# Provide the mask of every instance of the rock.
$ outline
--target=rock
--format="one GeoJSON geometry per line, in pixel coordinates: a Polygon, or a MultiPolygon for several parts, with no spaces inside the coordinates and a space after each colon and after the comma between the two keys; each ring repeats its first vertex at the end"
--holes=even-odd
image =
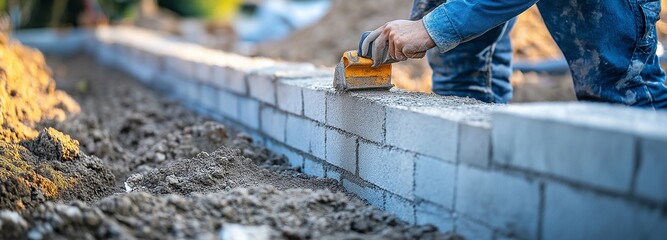
{"type": "Polygon", "coordinates": [[[173,185],[177,185],[179,182],[178,177],[177,179],[174,175],[170,175],[168,176],[167,176],[165,180],[166,180],[168,184],[173,185]]]}
{"type": "Polygon", "coordinates": [[[161,153],[156,153],[155,156],[155,160],[158,162],[162,162],[166,160],[166,158],[165,154],[161,153]]]}

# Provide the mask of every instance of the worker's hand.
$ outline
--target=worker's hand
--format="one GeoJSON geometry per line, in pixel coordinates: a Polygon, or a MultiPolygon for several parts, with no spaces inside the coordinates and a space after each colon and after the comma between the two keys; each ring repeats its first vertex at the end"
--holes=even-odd
{"type": "Polygon", "coordinates": [[[367,51],[372,51],[372,57],[374,61],[374,67],[387,61],[389,58],[398,61],[403,61],[409,58],[421,58],[425,56],[427,50],[436,46],[434,42],[431,38],[423,24],[422,20],[415,21],[401,20],[396,20],[385,24],[371,33],[362,44],[362,53],[367,53],[367,51]],[[373,49],[367,49],[371,41],[373,42],[373,49]]]}

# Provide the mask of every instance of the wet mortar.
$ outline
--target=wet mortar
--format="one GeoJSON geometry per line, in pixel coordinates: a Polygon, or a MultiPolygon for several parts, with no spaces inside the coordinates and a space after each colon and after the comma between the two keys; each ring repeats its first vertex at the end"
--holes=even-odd
{"type": "MultiPolygon", "coordinates": [[[[63,121],[42,121],[35,129],[43,129],[38,136],[7,148],[16,148],[17,154],[31,161],[49,161],[48,168],[53,168],[64,174],[60,180],[71,187],[63,189],[55,199],[42,198],[22,210],[0,206],[0,234],[0,238],[34,239],[233,239],[244,236],[250,239],[451,239],[457,236],[439,233],[433,226],[410,225],[369,205],[348,193],[336,181],[308,177],[289,166],[287,160],[254,143],[250,137],[197,115],[176,103],[147,89],[121,73],[94,65],[94,60],[84,56],[70,58],[48,58],[59,86],[79,103],[82,112],[63,121]],[[78,140],[78,149],[71,147],[78,140]]],[[[48,170],[41,170],[48,179],[59,179],[47,174],[48,170]]],[[[15,186],[6,181],[4,189],[15,186]]],[[[28,197],[31,189],[23,189],[28,197]]]]}

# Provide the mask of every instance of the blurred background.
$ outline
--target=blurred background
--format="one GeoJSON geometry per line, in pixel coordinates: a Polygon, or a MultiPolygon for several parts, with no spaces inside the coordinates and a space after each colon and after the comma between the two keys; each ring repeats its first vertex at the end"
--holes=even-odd
{"type": "MultiPolygon", "coordinates": [[[[173,35],[184,40],[210,47],[249,56],[264,56],[289,61],[309,62],[326,67],[335,66],[344,50],[356,49],[359,36],[363,31],[372,30],[390,20],[407,19],[413,1],[403,0],[363,1],[355,0],[135,0],[0,0],[0,29],[5,32],[27,32],[36,28],[55,28],[65,33],[73,28],[101,26],[110,24],[117,25],[133,25],[173,35]]],[[[552,101],[575,100],[569,71],[560,51],[547,31],[537,9],[533,7],[521,15],[511,33],[515,58],[515,70],[511,79],[515,90],[513,102],[552,101]]],[[[415,91],[430,92],[431,71],[426,61],[422,59],[395,64],[393,76],[395,84],[400,88],[415,91]]],[[[661,42],[666,41],[667,25],[661,20],[658,24],[661,42]]],[[[658,55],[664,54],[661,46],[658,55]]]]}

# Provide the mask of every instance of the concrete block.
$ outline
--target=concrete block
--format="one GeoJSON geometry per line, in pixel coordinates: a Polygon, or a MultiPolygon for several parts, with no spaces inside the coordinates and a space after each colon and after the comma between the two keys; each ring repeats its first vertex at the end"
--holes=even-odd
{"type": "MultiPolygon", "coordinates": [[[[224,116],[232,119],[238,121],[239,119],[239,108],[240,106],[239,97],[224,90],[219,89],[215,89],[215,94],[216,92],[218,102],[215,107],[218,113],[222,114],[224,116]]],[[[247,107],[249,109],[244,109],[244,111],[251,111],[251,108],[259,106],[249,106],[248,107],[246,103],[243,107],[247,107]]],[[[258,110],[257,108],[256,114],[258,114],[258,110]]]]}
{"type": "Polygon", "coordinates": [[[145,67],[144,65],[139,62],[139,59],[125,59],[123,62],[123,71],[130,75],[136,79],[143,83],[147,83],[152,77],[152,73],[153,73],[150,68],[145,67]]]}
{"type": "Polygon", "coordinates": [[[238,117],[239,115],[238,121],[247,127],[255,130],[260,129],[260,103],[256,100],[248,98],[242,97],[244,98],[238,98],[238,117]]]}
{"type": "Polygon", "coordinates": [[[174,93],[177,98],[183,101],[187,101],[187,91],[188,93],[187,83],[183,83],[184,81],[179,78],[175,77],[171,79],[169,79],[171,82],[173,88],[174,86],[174,93]]]}
{"type": "Polygon", "coordinates": [[[326,95],[326,124],[356,134],[366,139],[380,143],[384,141],[384,123],[385,111],[383,106],[346,94],[331,93],[326,95]]]}
{"type": "Polygon", "coordinates": [[[415,177],[415,196],[435,203],[450,210],[454,210],[454,196],[456,181],[456,165],[428,157],[418,155],[416,160],[415,177]]]}
{"type": "MultiPolygon", "coordinates": [[[[271,105],[276,105],[276,82],[280,79],[294,79],[291,75],[298,74],[303,71],[309,71],[314,70],[314,66],[309,64],[282,64],[263,68],[255,69],[251,71],[246,75],[248,83],[250,96],[271,105]]],[[[303,76],[298,76],[295,78],[299,78],[303,76]]]]}
{"type": "Polygon", "coordinates": [[[309,153],[318,158],[324,159],[325,155],[325,130],[323,126],[319,126],[316,122],[300,117],[292,115],[288,115],[286,124],[286,143],[291,146],[302,151],[309,153]]]}
{"type": "Polygon", "coordinates": [[[445,119],[428,115],[413,111],[395,108],[387,108],[386,129],[386,138],[387,144],[440,159],[453,162],[457,160],[458,132],[459,123],[445,119]]]}
{"type": "Polygon", "coordinates": [[[103,44],[105,45],[100,45],[99,49],[97,51],[96,60],[102,64],[112,66],[116,63],[116,55],[113,50],[111,44],[103,44]]]}
{"type": "MultiPolygon", "coordinates": [[[[208,110],[215,111],[217,112],[217,108],[220,103],[218,99],[219,94],[218,93],[219,90],[207,84],[201,84],[200,87],[200,92],[199,101],[204,108],[208,110]]],[[[236,109],[236,106],[233,108],[236,109]]]]}
{"type": "Polygon", "coordinates": [[[156,55],[150,52],[144,51],[142,51],[142,62],[143,62],[146,69],[147,69],[147,73],[145,81],[147,83],[151,83],[163,69],[163,65],[161,56],[156,55]]]}
{"type": "Polygon", "coordinates": [[[248,86],[246,74],[247,74],[245,71],[237,69],[230,69],[227,73],[227,78],[225,82],[226,84],[227,89],[238,94],[243,95],[248,95],[248,86]]]}
{"type": "Polygon", "coordinates": [[[302,88],[303,94],[303,101],[304,115],[309,118],[322,123],[325,123],[326,119],[326,91],[317,90],[306,88],[302,88]]]}
{"type": "Polygon", "coordinates": [[[309,80],[321,78],[333,79],[333,70],[327,69],[317,69],[314,65],[307,63],[284,63],[272,67],[279,70],[274,73],[279,79],[292,80],[309,80]]]}
{"type": "Polygon", "coordinates": [[[440,232],[454,232],[455,218],[451,212],[434,204],[424,201],[416,205],[415,210],[416,224],[421,225],[425,225],[430,224],[436,226],[440,232]]]}
{"type": "Polygon", "coordinates": [[[290,146],[297,149],[307,153],[311,152],[310,151],[310,142],[311,132],[313,127],[309,125],[314,125],[315,123],[303,118],[296,116],[292,115],[288,115],[286,124],[286,134],[285,143],[290,146]]]}
{"type": "Polygon", "coordinates": [[[323,160],[325,159],[326,155],[326,142],[325,127],[324,125],[313,122],[314,123],[312,132],[313,134],[310,139],[311,152],[310,153],[314,156],[323,160]]]}
{"type": "Polygon", "coordinates": [[[325,174],[324,168],[322,164],[322,163],[313,160],[309,158],[304,158],[304,163],[303,172],[309,175],[316,176],[320,178],[324,178],[325,174]]]}
{"type": "Polygon", "coordinates": [[[353,174],[356,174],[357,162],[357,154],[358,138],[351,134],[346,134],[334,129],[326,129],[326,161],[331,164],[341,168],[353,174]]]}
{"type": "Polygon", "coordinates": [[[460,213],[476,219],[484,220],[489,225],[517,236],[520,238],[536,239],[539,219],[539,204],[540,194],[539,185],[535,182],[531,182],[523,178],[514,176],[507,175],[503,173],[486,171],[460,165],[458,169],[456,203],[456,211],[460,213]]]}
{"type": "Polygon", "coordinates": [[[188,81],[184,81],[180,83],[185,89],[185,98],[188,103],[196,103],[200,98],[200,84],[196,82],[188,81]]]}
{"type": "Polygon", "coordinates": [[[456,220],[456,233],[462,236],[466,239],[485,240],[494,240],[494,230],[480,223],[464,217],[458,217],[456,220]]]}
{"type": "Polygon", "coordinates": [[[130,52],[128,47],[124,45],[118,44],[120,45],[116,45],[117,52],[115,53],[119,60],[120,59],[116,64],[117,67],[124,72],[132,73],[131,70],[132,66],[131,61],[130,52]]]}
{"type": "Polygon", "coordinates": [[[332,179],[336,179],[334,180],[340,181],[341,179],[341,174],[338,169],[331,167],[329,167],[325,169],[325,178],[332,179]]]}
{"type": "Polygon", "coordinates": [[[194,70],[195,72],[195,67],[194,62],[191,61],[191,60],[180,57],[174,57],[175,60],[174,65],[175,63],[174,69],[178,76],[188,81],[193,81],[195,77],[194,70]]]}
{"type": "Polygon", "coordinates": [[[379,146],[365,141],[359,141],[358,171],[361,178],[378,186],[386,190],[399,195],[412,201],[414,193],[414,164],[415,158],[414,154],[379,146]]]}
{"type": "Polygon", "coordinates": [[[658,209],[645,208],[614,198],[574,189],[555,183],[546,185],[546,195],[543,226],[543,239],[664,239],[667,234],[667,217],[658,209]]]}
{"type": "Polygon", "coordinates": [[[179,81],[169,74],[158,74],[153,82],[151,87],[160,92],[168,96],[176,96],[176,90],[175,83],[179,81]]]}
{"type": "Polygon", "coordinates": [[[579,182],[623,193],[629,192],[630,188],[636,150],[635,138],[629,134],[588,126],[582,126],[574,125],[565,119],[557,121],[539,118],[528,117],[510,112],[494,114],[492,135],[493,147],[493,161],[508,165],[562,177],[579,182]]]}
{"type": "Polygon", "coordinates": [[[170,55],[166,55],[164,56],[165,66],[165,74],[177,76],[179,74],[177,70],[176,70],[178,63],[177,64],[178,58],[175,56],[170,55]]]}
{"type": "Polygon", "coordinates": [[[476,126],[465,124],[461,124],[459,127],[458,160],[462,163],[483,168],[487,168],[491,161],[491,130],[489,127],[481,126],[476,126]]]}
{"type": "Polygon", "coordinates": [[[284,155],[287,159],[289,161],[290,165],[294,167],[299,167],[297,168],[302,169],[304,164],[304,157],[300,154],[290,149],[281,143],[278,143],[274,141],[268,141],[267,143],[267,147],[272,151],[278,154],[284,155]]]}
{"type": "Polygon", "coordinates": [[[415,222],[415,207],[412,201],[403,198],[397,195],[389,193],[385,193],[385,211],[395,215],[400,219],[409,223],[414,224],[415,222]]]}
{"type": "Polygon", "coordinates": [[[231,91],[232,92],[244,96],[248,94],[248,91],[246,79],[246,72],[240,69],[236,69],[226,66],[222,66],[212,65],[212,78],[210,81],[214,86],[231,91]]]}
{"type": "Polygon", "coordinates": [[[540,171],[547,169],[551,173],[581,182],[602,187],[619,192],[628,192],[633,169],[634,157],[637,153],[635,147],[636,139],[650,138],[667,139],[667,129],[664,124],[667,120],[667,113],[663,112],[598,103],[542,103],[537,104],[511,105],[494,116],[493,141],[493,159],[499,161],[540,171]],[[522,155],[510,156],[512,150],[523,148],[526,141],[549,143],[530,147],[522,155]],[[498,147],[496,141],[508,136],[511,131],[513,140],[504,142],[500,152],[496,151],[498,147]],[[501,124],[514,127],[499,128],[495,120],[501,124]],[[532,126],[523,127],[524,122],[531,122],[532,126]],[[538,132],[530,131],[537,128],[544,129],[538,132]],[[524,137],[514,133],[520,130],[524,137]]]}
{"type": "Polygon", "coordinates": [[[255,74],[248,74],[247,79],[249,88],[249,92],[250,96],[265,103],[272,105],[276,105],[275,76],[271,75],[255,74]]]}
{"type": "Polygon", "coordinates": [[[651,199],[658,202],[667,202],[667,140],[647,139],[640,139],[640,154],[641,158],[639,170],[637,173],[636,187],[635,188],[637,194],[643,197],[651,199]]]}
{"type": "Polygon", "coordinates": [[[365,186],[358,184],[347,179],[343,178],[342,180],[342,184],[345,189],[350,192],[353,193],[360,198],[365,200],[369,202],[373,206],[379,209],[384,210],[384,198],[385,192],[379,189],[373,187],[365,186]]]}
{"type": "Polygon", "coordinates": [[[277,105],[279,109],[283,110],[296,115],[302,115],[303,111],[302,88],[293,85],[283,84],[280,80],[277,84],[276,89],[277,105]]]}
{"type": "Polygon", "coordinates": [[[130,50],[131,57],[125,58],[123,62],[126,72],[131,75],[138,80],[145,84],[151,81],[155,77],[156,71],[156,67],[154,62],[147,55],[144,50],[134,48],[130,50]]]}
{"type": "Polygon", "coordinates": [[[231,71],[225,66],[212,65],[211,68],[211,78],[208,82],[213,86],[217,88],[223,89],[227,89],[226,83],[228,76],[228,75],[227,71],[231,71]]]}
{"type": "Polygon", "coordinates": [[[195,81],[196,80],[202,83],[207,83],[211,82],[212,76],[212,67],[210,63],[200,61],[194,62],[193,60],[192,64],[194,69],[193,72],[195,81]]]}
{"type": "Polygon", "coordinates": [[[303,98],[303,112],[305,116],[318,122],[325,123],[326,119],[326,97],[327,93],[333,93],[332,81],[332,77],[327,77],[323,78],[292,79],[288,80],[281,80],[280,83],[298,87],[302,90],[303,98]]]}
{"type": "Polygon", "coordinates": [[[281,142],[285,142],[286,125],[287,117],[285,113],[279,111],[272,107],[268,106],[263,106],[261,109],[261,115],[260,113],[261,121],[261,130],[270,137],[276,140],[281,142]]]}

